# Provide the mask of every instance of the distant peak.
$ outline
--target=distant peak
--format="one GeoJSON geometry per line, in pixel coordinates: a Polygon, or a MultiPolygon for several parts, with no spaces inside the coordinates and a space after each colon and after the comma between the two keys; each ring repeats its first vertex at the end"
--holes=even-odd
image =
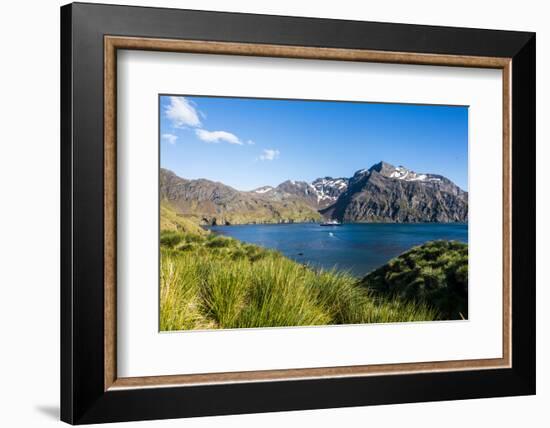
{"type": "Polygon", "coordinates": [[[386,162],[382,161],[381,161],[369,168],[370,171],[376,171],[383,175],[389,175],[395,171],[396,167],[386,162]]]}
{"type": "Polygon", "coordinates": [[[385,177],[405,181],[437,182],[442,182],[443,177],[433,174],[417,173],[401,165],[397,167],[384,161],[381,161],[371,166],[369,169],[363,169],[356,172],[355,173],[354,177],[361,179],[360,178],[375,171],[379,174],[385,177]]]}
{"type": "Polygon", "coordinates": [[[396,170],[394,166],[386,162],[382,161],[380,161],[369,168],[367,169],[362,169],[355,172],[354,176],[361,176],[370,172],[375,171],[383,175],[387,176],[392,175],[390,174],[396,170]]]}

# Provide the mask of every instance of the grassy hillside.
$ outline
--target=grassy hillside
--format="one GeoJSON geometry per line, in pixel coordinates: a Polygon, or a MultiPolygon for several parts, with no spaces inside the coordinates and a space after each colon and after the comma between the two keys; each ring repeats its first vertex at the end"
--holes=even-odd
{"type": "Polygon", "coordinates": [[[184,179],[165,169],[161,169],[160,180],[160,193],[164,205],[168,204],[174,211],[198,224],[219,225],[230,224],[312,222],[321,220],[321,216],[316,209],[298,197],[291,197],[275,200],[253,192],[242,192],[218,182],[214,182],[206,179],[190,180],[184,179]]]}
{"type": "Polygon", "coordinates": [[[363,285],[380,295],[386,297],[428,302],[438,310],[442,319],[459,319],[468,317],[468,248],[467,244],[454,241],[434,241],[413,248],[380,268],[367,275],[362,281],[363,285]]]}
{"type": "Polygon", "coordinates": [[[297,223],[317,222],[322,219],[321,215],[314,209],[299,201],[271,202],[267,202],[257,199],[246,202],[245,207],[233,208],[229,206],[223,207],[219,207],[209,202],[203,203],[198,203],[194,201],[172,201],[171,203],[180,214],[190,219],[197,224],[212,225],[217,225],[262,224],[297,223]]]}
{"type": "Polygon", "coordinates": [[[160,208],[160,229],[163,231],[182,232],[195,234],[201,236],[207,234],[208,232],[191,219],[182,216],[176,213],[176,212],[166,201],[162,201],[160,208]]]}
{"type": "Polygon", "coordinates": [[[405,302],[400,299],[380,297],[357,283],[357,279],[349,274],[333,271],[316,271],[286,258],[277,252],[214,234],[198,234],[166,230],[161,233],[161,330],[236,328],[370,323],[435,320],[438,313],[423,303],[405,302]]]}

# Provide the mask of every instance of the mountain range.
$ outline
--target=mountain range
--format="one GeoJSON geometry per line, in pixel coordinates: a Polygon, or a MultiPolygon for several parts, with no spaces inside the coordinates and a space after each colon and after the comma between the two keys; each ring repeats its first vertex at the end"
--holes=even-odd
{"type": "Polygon", "coordinates": [[[332,218],[341,222],[468,222],[468,194],[450,180],[441,175],[415,172],[402,166],[397,167],[382,161],[366,169],[359,170],[350,178],[343,177],[335,178],[329,176],[316,179],[311,182],[288,180],[276,186],[265,186],[249,191],[240,191],[224,184],[204,179],[190,180],[179,177],[171,171],[160,168],[160,194],[162,203],[170,205],[179,215],[193,219],[201,224],[214,225],[229,224],[314,222],[332,218]]]}

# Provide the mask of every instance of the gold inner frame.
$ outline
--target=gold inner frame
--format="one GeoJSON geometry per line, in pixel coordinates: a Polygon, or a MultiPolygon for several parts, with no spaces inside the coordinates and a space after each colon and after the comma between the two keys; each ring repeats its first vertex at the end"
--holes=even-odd
{"type": "Polygon", "coordinates": [[[241,43],[105,36],[104,41],[104,390],[145,387],[186,386],[201,384],[210,384],[320,378],[355,377],[359,376],[505,368],[511,367],[511,225],[511,187],[512,183],[511,150],[511,58],[505,58],[374,51],[355,49],[325,48],[241,43]],[[426,65],[433,65],[501,69],[503,84],[503,274],[503,321],[502,325],[503,343],[502,358],[351,366],[196,374],[118,378],[116,363],[116,228],[117,224],[116,197],[117,182],[116,139],[117,120],[116,113],[117,65],[117,49],[271,57],[426,65]]]}

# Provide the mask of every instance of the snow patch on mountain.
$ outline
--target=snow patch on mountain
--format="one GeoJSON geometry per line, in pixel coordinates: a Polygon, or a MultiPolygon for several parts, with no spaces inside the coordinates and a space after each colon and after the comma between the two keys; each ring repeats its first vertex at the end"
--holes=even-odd
{"type": "Polygon", "coordinates": [[[269,186],[265,186],[254,190],[255,193],[262,194],[269,192],[273,190],[273,187],[269,186]]]}
{"type": "Polygon", "coordinates": [[[424,181],[434,182],[441,181],[440,178],[432,176],[428,174],[420,174],[406,168],[402,166],[398,166],[388,177],[406,181],[419,181],[426,182],[424,181]]]}
{"type": "Polygon", "coordinates": [[[348,179],[338,178],[326,177],[324,178],[317,179],[311,184],[315,191],[318,204],[322,201],[336,201],[340,195],[342,193],[347,189],[348,185],[348,179]]]}

